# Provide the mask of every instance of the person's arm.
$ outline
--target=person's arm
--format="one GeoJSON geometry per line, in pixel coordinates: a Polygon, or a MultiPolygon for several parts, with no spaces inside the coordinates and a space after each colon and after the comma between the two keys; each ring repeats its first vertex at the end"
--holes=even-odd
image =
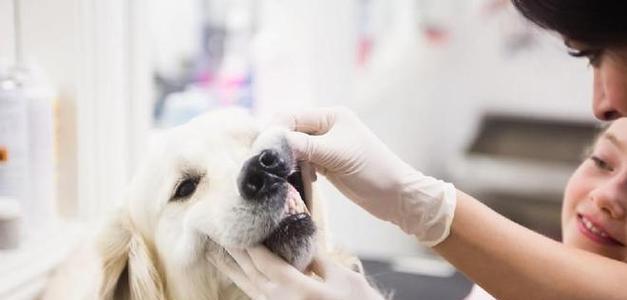
{"type": "Polygon", "coordinates": [[[433,247],[434,250],[486,290],[498,299],[627,299],[627,264],[575,248],[571,248],[521,226],[497,213],[465,193],[458,191],[457,204],[450,234],[444,241],[433,247]]]}

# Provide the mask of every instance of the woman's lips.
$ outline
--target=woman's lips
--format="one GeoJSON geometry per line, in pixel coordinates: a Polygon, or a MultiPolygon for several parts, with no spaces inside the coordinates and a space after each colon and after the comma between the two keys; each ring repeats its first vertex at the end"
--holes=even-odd
{"type": "Polygon", "coordinates": [[[608,246],[624,246],[624,244],[615,239],[608,234],[603,227],[580,214],[577,214],[577,222],[579,231],[585,236],[597,243],[608,246]]]}

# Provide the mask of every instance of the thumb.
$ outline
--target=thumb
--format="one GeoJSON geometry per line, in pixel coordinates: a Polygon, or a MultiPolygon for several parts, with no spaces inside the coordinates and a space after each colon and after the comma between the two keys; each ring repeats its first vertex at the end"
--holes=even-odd
{"type": "Polygon", "coordinates": [[[320,166],[324,168],[325,167],[325,162],[331,154],[327,146],[323,143],[322,136],[313,136],[298,132],[287,132],[286,137],[287,141],[291,148],[297,160],[304,160],[320,166]]]}
{"type": "Polygon", "coordinates": [[[273,124],[281,126],[294,131],[306,133],[314,135],[321,135],[329,131],[335,123],[337,115],[337,108],[318,108],[308,110],[277,114],[274,119],[273,124]]]}
{"type": "Polygon", "coordinates": [[[341,277],[345,274],[349,272],[354,272],[344,267],[335,262],[330,258],[317,255],[314,258],[311,264],[311,270],[323,279],[328,280],[338,276],[341,277]]]}

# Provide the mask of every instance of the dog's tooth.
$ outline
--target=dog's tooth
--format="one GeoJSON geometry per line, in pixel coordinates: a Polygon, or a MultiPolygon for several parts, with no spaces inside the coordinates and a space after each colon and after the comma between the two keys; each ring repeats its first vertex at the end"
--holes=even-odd
{"type": "Polygon", "coordinates": [[[297,201],[296,209],[299,213],[306,212],[306,207],[303,201],[297,201]]]}
{"type": "Polygon", "coordinates": [[[292,207],[294,210],[298,210],[298,201],[294,199],[293,198],[293,203],[292,207]]]}
{"type": "Polygon", "coordinates": [[[290,186],[288,193],[286,197],[285,206],[285,212],[289,215],[304,213],[310,214],[307,207],[304,202],[301,198],[299,193],[297,190],[290,186]]]}
{"type": "Polygon", "coordinates": [[[291,208],[290,199],[288,196],[288,200],[287,198],[284,204],[284,208],[283,209],[284,211],[289,213],[289,212],[291,208]]]}

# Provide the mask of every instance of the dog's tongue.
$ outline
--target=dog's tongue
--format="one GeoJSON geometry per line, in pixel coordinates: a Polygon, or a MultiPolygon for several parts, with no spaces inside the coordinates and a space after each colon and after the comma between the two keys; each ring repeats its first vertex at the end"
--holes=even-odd
{"type": "Polygon", "coordinates": [[[292,185],[288,185],[287,195],[284,208],[286,215],[292,215],[300,213],[305,213],[310,214],[304,202],[299,193],[292,185]]]}

